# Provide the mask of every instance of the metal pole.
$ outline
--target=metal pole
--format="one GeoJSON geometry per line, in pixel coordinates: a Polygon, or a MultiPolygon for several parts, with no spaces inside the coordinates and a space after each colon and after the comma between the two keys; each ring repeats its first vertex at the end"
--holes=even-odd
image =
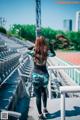
{"type": "Polygon", "coordinates": [[[50,72],[49,75],[50,76],[49,79],[48,90],[49,95],[49,99],[51,99],[51,78],[52,80],[51,70],[48,72],[50,72]]]}
{"type": "Polygon", "coordinates": [[[61,93],[61,120],[65,120],[65,93],[61,93]]]}
{"type": "Polygon", "coordinates": [[[41,0],[36,0],[36,37],[39,37],[41,34],[41,0]]]}

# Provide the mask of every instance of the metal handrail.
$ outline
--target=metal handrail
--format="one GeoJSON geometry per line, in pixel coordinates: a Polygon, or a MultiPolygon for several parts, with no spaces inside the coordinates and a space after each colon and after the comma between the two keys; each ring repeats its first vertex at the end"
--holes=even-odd
{"type": "Polygon", "coordinates": [[[80,86],[62,86],[61,88],[60,86],[61,99],[61,120],[65,120],[65,94],[68,93],[80,92],[80,86]]]}
{"type": "Polygon", "coordinates": [[[79,69],[80,67],[80,66],[75,66],[77,65],[73,66],[69,65],[70,66],[49,66],[48,68],[49,70],[54,69],[52,70],[57,69],[69,69],[67,68],[72,69],[79,69]]]}
{"type": "Polygon", "coordinates": [[[17,120],[19,120],[20,116],[21,118],[21,113],[12,111],[5,110],[1,110],[1,113],[3,113],[7,114],[7,117],[10,116],[17,118],[17,120]]]}
{"type": "MultiPolygon", "coordinates": [[[[65,94],[68,93],[80,92],[80,86],[76,86],[78,85],[74,86],[62,86],[60,87],[61,99],[61,120],[65,120],[65,94]]],[[[48,70],[57,70],[60,69],[58,70],[63,69],[76,69],[80,68],[80,66],[74,66],[68,65],[70,66],[50,66],[49,65],[48,70]]],[[[49,80],[49,97],[51,100],[51,80],[49,80]]],[[[51,75],[50,76],[51,78],[51,75]]]]}
{"type": "MultiPolygon", "coordinates": [[[[49,71],[53,70],[57,70],[60,69],[58,70],[63,69],[61,70],[66,69],[73,69],[80,68],[80,66],[74,66],[68,65],[70,66],[49,66],[48,69],[49,71]]],[[[51,100],[51,81],[50,79],[49,81],[49,87],[48,85],[49,92],[49,97],[51,100]]],[[[51,80],[51,75],[50,74],[50,78],[51,80]]]]}

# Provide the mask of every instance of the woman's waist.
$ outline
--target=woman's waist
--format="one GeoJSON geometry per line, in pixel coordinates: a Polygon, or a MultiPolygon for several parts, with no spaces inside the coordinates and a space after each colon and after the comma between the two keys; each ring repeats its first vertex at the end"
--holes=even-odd
{"type": "Polygon", "coordinates": [[[45,72],[43,73],[47,72],[47,68],[46,65],[42,66],[36,65],[34,63],[34,70],[32,71],[37,72],[45,72]]]}
{"type": "Polygon", "coordinates": [[[39,66],[44,67],[46,66],[46,62],[35,62],[34,60],[34,65],[37,66],[41,67],[39,66]]]}
{"type": "Polygon", "coordinates": [[[34,61],[34,67],[37,68],[46,68],[46,64],[42,64],[36,63],[34,61]]]}

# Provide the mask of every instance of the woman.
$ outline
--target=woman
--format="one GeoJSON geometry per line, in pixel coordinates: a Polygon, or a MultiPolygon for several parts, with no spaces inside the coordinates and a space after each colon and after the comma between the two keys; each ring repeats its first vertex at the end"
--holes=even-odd
{"type": "Polygon", "coordinates": [[[32,54],[33,52],[34,70],[33,68],[32,75],[32,82],[34,87],[34,91],[36,96],[36,102],[37,108],[39,115],[39,120],[43,120],[44,118],[43,113],[42,115],[41,100],[42,97],[43,105],[44,109],[43,110],[44,114],[47,114],[48,113],[47,106],[47,88],[49,77],[49,76],[46,65],[48,55],[49,56],[55,56],[55,54],[53,50],[51,48],[49,51],[48,46],[49,45],[47,45],[44,37],[40,36],[39,38],[38,36],[35,42],[35,44],[34,51],[30,53],[32,54]]]}

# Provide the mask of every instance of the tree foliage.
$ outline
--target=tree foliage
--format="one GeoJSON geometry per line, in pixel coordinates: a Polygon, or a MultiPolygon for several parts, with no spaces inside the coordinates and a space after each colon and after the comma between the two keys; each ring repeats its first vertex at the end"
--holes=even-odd
{"type": "Polygon", "coordinates": [[[11,31],[11,34],[15,35],[17,37],[23,38],[27,40],[34,41],[35,39],[35,26],[33,25],[26,25],[14,24],[9,30],[10,33],[11,31]]]}
{"type": "MultiPolygon", "coordinates": [[[[41,34],[46,38],[47,38],[48,43],[51,44],[52,44],[52,46],[56,49],[65,49],[63,48],[71,49],[80,50],[80,32],[64,32],[60,30],[54,30],[48,27],[49,28],[42,28],[41,30],[41,34]],[[57,38],[57,35],[61,35],[64,37],[61,39],[57,38]]],[[[24,38],[25,40],[29,40],[33,42],[34,42],[36,37],[35,30],[35,25],[25,25],[15,24],[9,29],[9,33],[10,33],[15,36],[20,38],[24,38]]]]}
{"type": "Polygon", "coordinates": [[[6,34],[7,34],[7,30],[5,28],[1,27],[0,28],[0,32],[6,34]]]}
{"type": "Polygon", "coordinates": [[[78,50],[80,50],[80,32],[69,32],[66,34],[69,39],[70,42],[73,49],[78,50]]]}

